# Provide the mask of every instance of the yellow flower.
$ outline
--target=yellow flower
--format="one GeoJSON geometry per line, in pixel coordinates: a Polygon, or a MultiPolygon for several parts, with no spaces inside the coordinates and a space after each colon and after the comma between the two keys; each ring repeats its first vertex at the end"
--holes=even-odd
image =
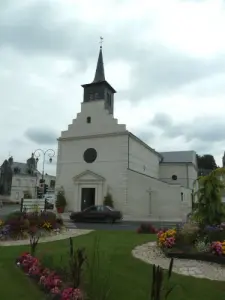
{"type": "Polygon", "coordinates": [[[4,221],[2,220],[0,220],[0,226],[1,228],[4,224],[4,221]]]}
{"type": "Polygon", "coordinates": [[[52,227],[51,223],[47,222],[43,222],[45,223],[41,226],[46,229],[51,229],[52,227]]]}

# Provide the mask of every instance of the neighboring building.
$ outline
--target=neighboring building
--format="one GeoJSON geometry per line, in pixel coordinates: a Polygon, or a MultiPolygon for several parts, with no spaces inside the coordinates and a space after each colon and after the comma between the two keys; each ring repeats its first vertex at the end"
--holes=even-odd
{"type": "Polygon", "coordinates": [[[46,173],[44,176],[45,184],[49,185],[48,186],[48,191],[50,192],[54,192],[55,190],[55,186],[56,176],[52,175],[50,175],[46,173]]]}
{"type": "MultiPolygon", "coordinates": [[[[12,157],[8,160],[5,160],[1,167],[0,188],[0,198],[4,201],[8,201],[19,202],[24,195],[24,193],[28,193],[33,197],[31,198],[36,198],[37,185],[38,187],[41,177],[42,179],[42,175],[37,169],[36,162],[33,155],[27,161],[26,163],[14,162],[12,157]],[[11,168],[11,178],[8,178],[7,173],[9,173],[11,168]],[[7,163],[9,161],[10,167],[9,169],[7,163]],[[6,167],[8,168],[8,172],[6,172],[6,167]],[[1,186],[5,186],[1,190],[1,186]]],[[[49,187],[49,189],[53,191],[55,186],[55,176],[50,175],[46,174],[44,176],[45,182],[49,187]]]]}
{"type": "Polygon", "coordinates": [[[182,221],[191,210],[193,182],[197,177],[196,153],[192,151],[168,152],[159,153],[146,144],[136,136],[127,130],[125,124],[118,124],[118,120],[114,118],[114,95],[116,91],[105,79],[102,51],[101,47],[93,83],[83,85],[84,90],[83,101],[81,105],[81,111],[69,126],[67,130],[62,132],[58,142],[58,152],[56,182],[56,190],[63,186],[68,204],[66,209],[78,211],[94,204],[102,204],[105,195],[109,192],[112,196],[115,208],[121,210],[125,216],[131,219],[141,219],[169,221],[182,221]]]}

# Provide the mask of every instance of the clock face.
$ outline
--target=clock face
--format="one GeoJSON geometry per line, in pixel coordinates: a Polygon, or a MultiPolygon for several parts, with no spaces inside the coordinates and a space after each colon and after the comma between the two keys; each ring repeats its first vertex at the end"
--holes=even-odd
{"type": "Polygon", "coordinates": [[[97,156],[97,151],[93,148],[90,148],[86,149],[83,155],[84,161],[87,163],[92,163],[96,160],[97,156]]]}

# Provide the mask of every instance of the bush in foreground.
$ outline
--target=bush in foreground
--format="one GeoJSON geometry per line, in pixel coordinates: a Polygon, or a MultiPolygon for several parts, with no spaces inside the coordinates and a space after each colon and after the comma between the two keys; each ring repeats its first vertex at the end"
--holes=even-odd
{"type": "Polygon", "coordinates": [[[150,223],[146,223],[148,222],[144,223],[143,223],[138,227],[137,232],[137,233],[148,234],[155,234],[157,233],[157,229],[150,223]]]}
{"type": "Polygon", "coordinates": [[[0,239],[4,240],[7,239],[22,239],[27,238],[31,229],[35,227],[42,233],[44,234],[50,231],[56,230],[60,230],[63,225],[63,221],[57,217],[55,213],[51,212],[44,211],[40,213],[36,212],[28,212],[30,213],[22,212],[17,212],[10,214],[6,217],[5,221],[1,220],[0,223],[0,239]]]}

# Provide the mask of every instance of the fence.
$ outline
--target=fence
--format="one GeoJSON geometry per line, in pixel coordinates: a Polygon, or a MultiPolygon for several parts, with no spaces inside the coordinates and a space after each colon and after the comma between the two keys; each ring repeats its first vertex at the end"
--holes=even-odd
{"type": "Polygon", "coordinates": [[[22,197],[21,201],[20,210],[21,212],[25,211],[28,212],[41,211],[45,210],[45,204],[46,200],[44,199],[23,199],[22,197]]]}

